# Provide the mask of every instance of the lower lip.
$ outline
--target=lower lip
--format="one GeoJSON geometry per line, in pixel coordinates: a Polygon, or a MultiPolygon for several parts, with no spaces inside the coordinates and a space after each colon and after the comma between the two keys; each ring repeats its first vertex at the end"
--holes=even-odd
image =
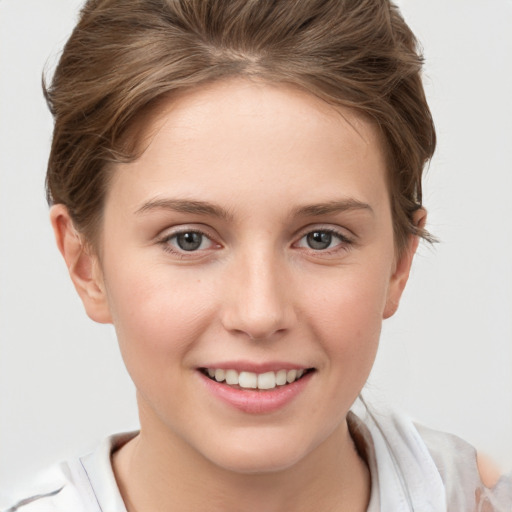
{"type": "Polygon", "coordinates": [[[243,412],[251,414],[268,414],[279,410],[285,407],[297,397],[306,387],[314,372],[309,372],[300,379],[290,384],[282,386],[278,386],[272,389],[259,391],[234,388],[211,379],[198,370],[198,372],[205,385],[212,394],[224,402],[237,409],[243,412]]]}

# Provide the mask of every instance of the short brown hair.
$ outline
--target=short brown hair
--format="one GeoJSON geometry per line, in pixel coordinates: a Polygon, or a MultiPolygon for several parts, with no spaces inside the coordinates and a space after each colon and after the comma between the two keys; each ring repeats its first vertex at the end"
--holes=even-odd
{"type": "Polygon", "coordinates": [[[82,10],[79,21],[65,47],[50,86],[45,92],[55,123],[47,176],[47,196],[49,203],[62,203],[66,205],[77,228],[90,240],[94,239],[101,217],[108,180],[108,163],[133,159],[137,155],[126,144],[126,133],[158,100],[174,91],[233,76],[249,76],[268,81],[294,84],[335,105],[349,106],[374,120],[381,130],[389,157],[389,182],[396,248],[401,251],[411,233],[429,239],[429,234],[413,222],[414,213],[422,204],[422,173],[435,148],[436,135],[421,80],[422,57],[415,37],[393,4],[386,0],[88,0],[82,10]]]}

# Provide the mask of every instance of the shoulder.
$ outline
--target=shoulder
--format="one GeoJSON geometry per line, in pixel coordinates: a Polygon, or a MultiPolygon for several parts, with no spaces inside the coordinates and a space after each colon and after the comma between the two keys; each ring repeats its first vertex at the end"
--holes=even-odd
{"type": "Polygon", "coordinates": [[[111,454],[135,436],[138,432],[129,432],[111,436],[107,438],[99,445],[95,451],[83,457],[77,458],[54,466],[42,474],[29,486],[13,495],[15,499],[9,498],[8,507],[0,507],[0,512],[100,512],[108,510],[110,512],[127,512],[117,485],[111,462],[111,454]]]}
{"type": "Polygon", "coordinates": [[[10,492],[7,508],[2,508],[2,512],[62,512],[72,510],[76,512],[97,512],[96,508],[90,508],[90,500],[84,499],[87,493],[86,486],[87,476],[77,460],[55,465],[38,475],[32,482],[25,484],[10,492]]]}
{"type": "Polygon", "coordinates": [[[498,468],[488,457],[477,453],[476,449],[465,441],[454,435],[430,429],[421,425],[415,425],[426,444],[432,457],[436,464],[445,484],[447,503],[452,504],[458,503],[460,496],[464,493],[468,502],[476,503],[478,510],[490,510],[498,512],[504,511],[508,512],[512,511],[512,475],[502,475],[498,468]]]}
{"type": "Polygon", "coordinates": [[[427,427],[413,420],[403,413],[392,410],[379,410],[369,407],[367,411],[368,419],[364,422],[371,428],[373,440],[380,437],[384,440],[383,444],[391,454],[397,465],[407,469],[411,466],[420,473],[433,472],[438,473],[443,483],[448,484],[453,480],[462,481],[474,484],[481,483],[477,454],[476,450],[472,445],[455,435],[427,427]]]}
{"type": "Polygon", "coordinates": [[[483,482],[476,451],[470,444],[457,436],[426,427],[411,420],[408,416],[391,410],[384,410],[368,407],[359,415],[370,433],[378,471],[377,477],[381,479],[381,474],[386,474],[386,489],[381,489],[381,495],[389,495],[388,475],[393,474],[403,495],[415,504],[419,504],[417,510],[472,510],[479,506],[492,506],[489,510],[510,512],[512,508],[512,480],[508,477],[502,477],[494,488],[490,489],[483,482]]]}
{"type": "Polygon", "coordinates": [[[474,447],[459,437],[448,433],[432,429],[420,424],[415,423],[414,426],[424,443],[437,468],[445,486],[448,503],[458,499],[461,494],[466,494],[468,499],[473,499],[475,490],[482,486],[477,460],[477,454],[474,447]]]}
{"type": "Polygon", "coordinates": [[[111,512],[127,512],[116,482],[111,459],[112,453],[135,436],[138,432],[130,432],[107,437],[93,452],[83,457],[78,458],[56,465],[39,475],[33,483],[9,495],[8,507],[0,506],[0,512],[101,512],[107,510],[111,512]]]}

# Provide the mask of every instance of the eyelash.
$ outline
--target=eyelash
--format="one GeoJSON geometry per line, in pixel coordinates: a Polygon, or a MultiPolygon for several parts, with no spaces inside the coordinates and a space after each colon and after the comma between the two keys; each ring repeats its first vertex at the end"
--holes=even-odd
{"type": "Polygon", "coordinates": [[[158,242],[163,248],[163,250],[176,256],[180,258],[191,257],[195,254],[201,252],[197,250],[186,251],[186,250],[173,247],[170,243],[170,241],[177,238],[178,236],[188,234],[196,234],[200,235],[210,241],[211,244],[215,244],[211,236],[205,232],[199,229],[195,228],[196,229],[185,229],[181,230],[168,234],[161,238],[158,242]]]}
{"type": "MultiPolygon", "coordinates": [[[[353,240],[334,228],[316,228],[304,232],[297,241],[292,245],[298,248],[311,251],[315,254],[323,255],[327,256],[340,251],[346,251],[354,244],[353,240]],[[339,243],[333,247],[324,249],[314,249],[310,247],[299,247],[298,244],[309,235],[314,233],[321,233],[330,235],[339,239],[339,243]]],[[[171,240],[175,239],[181,235],[192,234],[198,234],[210,241],[213,245],[217,244],[209,234],[199,229],[184,229],[166,235],[157,241],[165,251],[181,258],[190,257],[196,257],[205,250],[192,250],[188,251],[184,249],[175,248],[170,243],[171,240]]],[[[220,243],[216,245],[220,248],[220,243]]],[[[202,239],[201,244],[204,243],[202,239]]]]}
{"type": "Polygon", "coordinates": [[[341,251],[347,251],[354,244],[354,240],[345,235],[345,234],[334,228],[322,227],[324,228],[310,229],[302,234],[298,241],[293,245],[296,245],[305,238],[309,235],[316,233],[323,233],[328,234],[339,239],[339,243],[334,246],[330,248],[316,250],[310,247],[304,249],[312,251],[316,255],[323,255],[328,256],[337,253],[341,251]]]}

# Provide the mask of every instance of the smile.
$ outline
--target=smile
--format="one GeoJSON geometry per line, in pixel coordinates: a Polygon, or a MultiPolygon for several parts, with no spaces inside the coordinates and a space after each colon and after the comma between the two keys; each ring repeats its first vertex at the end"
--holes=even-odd
{"type": "Polygon", "coordinates": [[[268,390],[287,385],[292,383],[300,379],[307,373],[313,369],[283,369],[276,371],[270,371],[262,373],[258,373],[247,371],[243,371],[239,372],[233,369],[207,368],[200,370],[212,380],[243,389],[251,389],[268,390]]]}
{"type": "Polygon", "coordinates": [[[284,409],[297,400],[300,395],[308,388],[316,372],[316,368],[294,368],[285,364],[267,364],[257,365],[238,362],[232,365],[228,363],[222,369],[216,366],[208,367],[199,367],[198,372],[207,391],[222,402],[244,413],[253,414],[270,414],[284,409]]]}

